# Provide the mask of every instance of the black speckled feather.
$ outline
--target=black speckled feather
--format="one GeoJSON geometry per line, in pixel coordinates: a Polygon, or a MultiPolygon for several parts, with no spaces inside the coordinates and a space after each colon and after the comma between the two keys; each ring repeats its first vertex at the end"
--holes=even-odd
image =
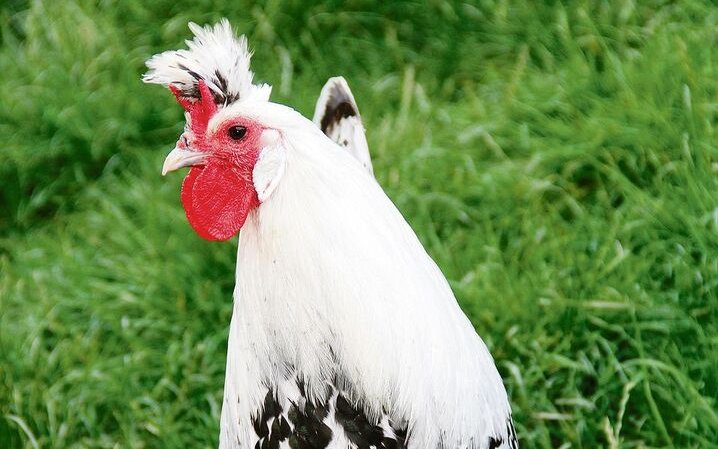
{"type": "Polygon", "coordinates": [[[349,442],[352,448],[361,449],[405,449],[407,429],[391,426],[391,432],[387,432],[377,423],[372,422],[366,415],[360,405],[352,403],[342,394],[333,388],[328,400],[321,404],[316,404],[306,398],[303,385],[297,383],[302,397],[299,403],[291,402],[287,410],[283,409],[274,391],[267,391],[261,410],[257,411],[252,423],[257,440],[254,449],[278,449],[285,441],[291,449],[323,449],[329,447],[335,438],[342,438],[349,442]]]}
{"type": "MultiPolygon", "coordinates": [[[[286,411],[281,405],[282,401],[277,399],[275,391],[269,390],[262,405],[262,409],[257,411],[252,423],[257,440],[254,449],[277,449],[288,446],[292,449],[322,449],[333,447],[332,442],[338,439],[348,442],[351,449],[406,449],[410,443],[406,427],[396,426],[384,418],[389,424],[389,429],[369,419],[360,403],[351,401],[346,393],[333,386],[325,402],[316,404],[306,398],[306,394],[302,382],[296,383],[301,396],[301,401],[290,401],[286,411]]],[[[505,432],[489,437],[487,441],[469,445],[469,449],[518,449],[519,446],[511,416],[507,416],[505,432]]],[[[441,444],[437,449],[453,449],[441,444]]]]}

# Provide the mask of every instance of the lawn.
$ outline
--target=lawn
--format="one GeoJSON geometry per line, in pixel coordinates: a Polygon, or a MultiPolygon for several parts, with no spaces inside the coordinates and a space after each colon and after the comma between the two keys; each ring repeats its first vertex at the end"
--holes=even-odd
{"type": "Polygon", "coordinates": [[[237,240],[212,244],[197,237],[186,222],[178,197],[181,174],[160,177],[161,162],[182,130],[182,112],[165,89],[140,83],[144,60],[155,52],[180,47],[189,34],[186,22],[209,23],[226,16],[254,49],[256,78],[274,85],[273,98],[309,115],[326,78],[343,74],[351,85],[364,118],[378,180],[409,221],[451,283],[461,305],[491,349],[510,394],[522,448],[718,448],[718,9],[707,1],[447,2],[401,2],[273,0],[262,6],[242,1],[5,0],[0,7],[0,422],[0,448],[216,448],[237,240]]]}

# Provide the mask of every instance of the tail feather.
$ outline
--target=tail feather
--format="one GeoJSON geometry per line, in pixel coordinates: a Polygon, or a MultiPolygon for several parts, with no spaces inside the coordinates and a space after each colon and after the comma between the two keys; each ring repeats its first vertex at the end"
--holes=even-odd
{"type": "Polygon", "coordinates": [[[329,137],[352,154],[373,176],[373,169],[365,132],[357,106],[351,91],[344,77],[338,76],[329,79],[323,87],[316,105],[313,122],[329,137]]]}

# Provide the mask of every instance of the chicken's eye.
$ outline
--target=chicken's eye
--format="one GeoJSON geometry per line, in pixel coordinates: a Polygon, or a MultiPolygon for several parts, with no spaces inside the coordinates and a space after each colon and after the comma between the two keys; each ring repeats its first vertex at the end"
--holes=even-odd
{"type": "Polygon", "coordinates": [[[235,140],[239,140],[243,138],[246,134],[247,130],[245,126],[240,125],[236,125],[231,127],[228,129],[228,134],[231,139],[235,140]]]}

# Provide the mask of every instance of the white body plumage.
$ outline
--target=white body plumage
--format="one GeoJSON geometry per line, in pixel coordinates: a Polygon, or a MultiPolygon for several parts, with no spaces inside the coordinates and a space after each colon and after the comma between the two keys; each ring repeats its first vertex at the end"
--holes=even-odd
{"type": "MultiPolygon", "coordinates": [[[[365,414],[379,424],[387,418],[394,427],[408,428],[408,448],[488,448],[490,438],[506,435],[511,413],[504,388],[489,352],[458,305],[443,275],[422,247],[415,234],[370,174],[354,159],[293,110],[275,105],[270,109],[242,112],[281,125],[281,135],[268,150],[286,154],[284,174],[269,198],[251,214],[240,235],[234,310],[231,326],[221,430],[221,448],[254,447],[259,437],[251,425],[271,389],[285,412],[303,399],[296,382],[303,382],[306,396],[316,404],[326,403],[337,390],[362,407],[365,414]]],[[[334,423],[332,448],[348,448],[341,426],[334,423]]],[[[255,168],[255,182],[263,178],[261,160],[255,168]]]]}

